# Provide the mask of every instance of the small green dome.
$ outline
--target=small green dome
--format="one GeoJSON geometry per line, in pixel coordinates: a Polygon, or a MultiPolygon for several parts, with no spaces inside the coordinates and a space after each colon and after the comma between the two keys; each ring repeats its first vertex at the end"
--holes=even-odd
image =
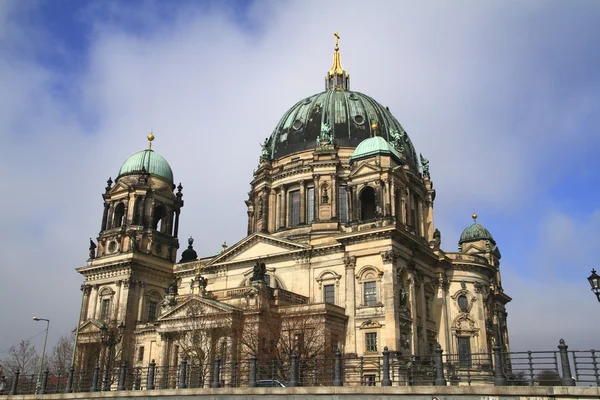
{"type": "Polygon", "coordinates": [[[460,237],[459,244],[467,242],[475,241],[480,240],[488,240],[494,244],[496,243],[492,236],[490,232],[484,227],[476,222],[476,215],[474,218],[474,223],[466,228],[462,233],[460,237]]]}
{"type": "Polygon", "coordinates": [[[402,163],[401,158],[399,154],[395,148],[387,142],[384,138],[379,136],[375,136],[364,140],[358,145],[350,158],[351,162],[368,157],[379,154],[388,155],[396,159],[396,161],[402,163]]]}
{"type": "Polygon", "coordinates": [[[169,182],[173,182],[173,172],[168,162],[162,156],[150,149],[145,149],[134,154],[127,159],[122,165],[119,171],[117,179],[125,175],[147,173],[159,176],[168,180],[169,182]]]}

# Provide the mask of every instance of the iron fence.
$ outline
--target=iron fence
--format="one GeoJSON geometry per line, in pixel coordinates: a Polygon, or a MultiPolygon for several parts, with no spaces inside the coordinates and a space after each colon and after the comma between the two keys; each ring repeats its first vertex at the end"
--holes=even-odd
{"type": "Polygon", "coordinates": [[[0,395],[106,391],[236,387],[271,386],[360,386],[487,385],[549,385],[593,385],[600,386],[600,361],[596,351],[568,351],[566,344],[561,340],[557,351],[533,351],[504,353],[496,346],[491,354],[444,354],[439,344],[433,354],[425,356],[405,355],[385,349],[382,354],[359,357],[343,355],[338,351],[333,358],[300,359],[294,354],[287,360],[260,359],[253,355],[250,359],[224,362],[218,357],[212,362],[205,364],[188,363],[186,358],[177,366],[158,366],[152,361],[148,366],[129,368],[125,362],[107,371],[97,366],[91,371],[52,374],[47,369],[41,378],[36,375],[22,375],[18,371],[0,380],[0,395]]]}

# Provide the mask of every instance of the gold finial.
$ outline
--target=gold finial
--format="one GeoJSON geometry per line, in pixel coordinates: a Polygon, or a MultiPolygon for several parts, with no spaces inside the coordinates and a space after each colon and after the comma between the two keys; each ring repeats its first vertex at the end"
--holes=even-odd
{"type": "Polygon", "coordinates": [[[371,125],[371,129],[373,133],[373,137],[376,136],[376,131],[378,128],[378,124],[377,122],[373,122],[371,125]]]}
{"type": "Polygon", "coordinates": [[[476,218],[477,220],[478,216],[475,212],[474,214],[473,212],[472,217],[474,221],[475,224],[476,222],[476,218]]]}
{"type": "Polygon", "coordinates": [[[334,32],[335,42],[335,48],[333,64],[329,72],[329,76],[332,77],[336,74],[342,75],[344,71],[342,66],[341,63],[339,51],[339,41],[340,37],[338,32],[334,32]]]}
{"type": "Polygon", "coordinates": [[[151,129],[151,131],[147,136],[147,138],[149,142],[149,147],[147,148],[151,149],[152,142],[155,138],[154,134],[153,136],[153,132],[151,129]]]}

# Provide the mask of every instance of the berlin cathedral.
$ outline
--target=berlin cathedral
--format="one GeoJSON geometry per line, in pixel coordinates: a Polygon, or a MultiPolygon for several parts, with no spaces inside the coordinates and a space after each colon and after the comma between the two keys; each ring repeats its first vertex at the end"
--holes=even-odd
{"type": "Polygon", "coordinates": [[[144,368],[152,361],[161,366],[176,365],[185,357],[189,362],[209,365],[216,357],[228,361],[247,359],[251,354],[263,359],[287,359],[294,352],[301,358],[329,357],[336,352],[366,358],[380,356],[384,348],[406,355],[430,356],[438,344],[448,353],[469,361],[472,354],[491,354],[494,345],[509,352],[506,305],[512,299],[503,291],[500,272],[500,251],[491,233],[475,220],[462,232],[456,253],[441,250],[441,232],[435,228],[433,210],[436,195],[428,161],[417,153],[406,131],[389,110],[371,97],[350,89],[350,76],[342,66],[337,34],[332,66],[325,76],[325,91],[302,98],[285,113],[262,145],[247,200],[247,237],[212,257],[197,256],[191,237],[179,257],[178,225],[184,203],[181,183],[176,185],[171,167],[152,145],[153,135],[149,134],[147,148],[132,155],[123,163],[114,182],[110,178],[103,195],[100,231],[95,242],[90,239],[90,259],[76,271],[83,275],[81,311],[77,331],[76,370],[91,370],[99,361],[108,334],[115,342],[113,358],[144,368]]]}

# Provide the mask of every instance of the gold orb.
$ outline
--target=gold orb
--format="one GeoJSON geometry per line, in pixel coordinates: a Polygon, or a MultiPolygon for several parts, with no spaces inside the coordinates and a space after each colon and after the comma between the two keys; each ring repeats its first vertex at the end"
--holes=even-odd
{"type": "Polygon", "coordinates": [[[475,212],[473,215],[472,213],[472,217],[475,221],[476,220],[478,216],[477,215],[475,212]]]}
{"type": "Polygon", "coordinates": [[[155,137],[152,132],[147,136],[147,139],[151,142],[153,141],[155,137]]]}
{"type": "Polygon", "coordinates": [[[378,127],[378,126],[377,122],[373,122],[371,126],[371,128],[374,132],[378,127]]]}

